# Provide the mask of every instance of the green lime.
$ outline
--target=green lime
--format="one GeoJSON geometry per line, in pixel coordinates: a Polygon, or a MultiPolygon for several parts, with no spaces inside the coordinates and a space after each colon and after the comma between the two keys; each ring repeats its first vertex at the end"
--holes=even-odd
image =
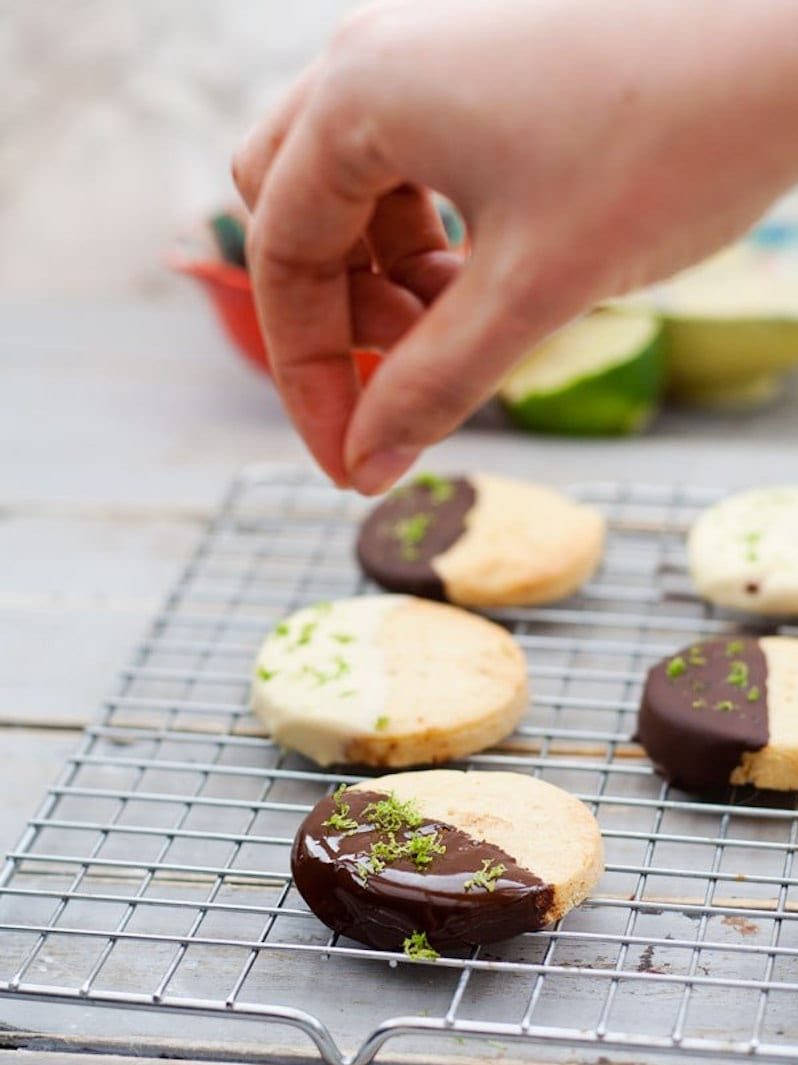
{"type": "Polygon", "coordinates": [[[743,246],[736,246],[670,280],[622,301],[620,305],[659,315],[663,321],[668,393],[680,401],[711,406],[742,406],[760,404],[777,391],[785,371],[798,363],[798,271],[790,261],[776,262],[743,246]]]}
{"type": "Polygon", "coordinates": [[[527,355],[506,378],[500,387],[499,396],[514,420],[523,427],[573,435],[625,434],[639,431],[656,411],[664,383],[664,365],[661,342],[662,327],[658,319],[650,314],[630,311],[599,310],[564,327],[527,355]]]}

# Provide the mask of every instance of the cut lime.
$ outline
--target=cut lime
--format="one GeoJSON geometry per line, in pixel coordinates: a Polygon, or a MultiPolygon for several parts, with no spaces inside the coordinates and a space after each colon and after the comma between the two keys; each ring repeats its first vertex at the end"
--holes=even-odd
{"type": "Polygon", "coordinates": [[[664,381],[664,365],[661,347],[661,324],[654,316],[640,312],[597,311],[562,328],[529,354],[508,376],[501,385],[499,395],[514,420],[524,427],[574,435],[624,434],[636,432],[645,425],[657,408],[664,381]]]}
{"type": "Polygon", "coordinates": [[[702,405],[756,405],[770,398],[778,388],[780,375],[792,365],[798,365],[798,270],[787,261],[778,262],[744,246],[737,246],[661,285],[628,298],[622,305],[662,316],[668,392],[679,400],[702,405]]]}

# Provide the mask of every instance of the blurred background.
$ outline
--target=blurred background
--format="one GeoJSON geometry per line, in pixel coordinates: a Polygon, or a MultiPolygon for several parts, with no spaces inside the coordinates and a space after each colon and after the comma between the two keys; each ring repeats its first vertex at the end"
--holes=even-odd
{"type": "MultiPolygon", "coordinates": [[[[56,3],[0,0],[0,57],[8,90],[0,94],[0,293],[5,300],[75,307],[79,301],[181,303],[214,332],[222,349],[243,351],[255,364],[264,360],[238,247],[229,228],[213,232],[201,223],[236,203],[228,161],[241,137],[322,45],[336,23],[357,0],[107,0],[60,0],[56,3]],[[175,271],[177,265],[201,284],[193,285],[175,271]]],[[[524,372],[506,387],[483,425],[576,435],[628,435],[651,427],[667,399],[709,410],[752,412],[783,396],[798,353],[798,199],[787,196],[753,238],[697,276],[634,300],[634,313],[655,317],[654,323],[598,320],[531,354],[524,372]]]]}
{"type": "Polygon", "coordinates": [[[81,294],[154,295],[176,290],[178,284],[162,267],[161,253],[179,230],[233,197],[228,163],[238,140],[290,79],[319,48],[338,18],[356,3],[351,0],[0,0],[0,67],[5,88],[0,95],[0,291],[5,295],[81,294]]]}

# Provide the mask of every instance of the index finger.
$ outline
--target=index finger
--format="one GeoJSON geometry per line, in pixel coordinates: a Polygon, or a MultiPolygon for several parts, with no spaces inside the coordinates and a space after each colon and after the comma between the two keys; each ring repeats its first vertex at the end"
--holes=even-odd
{"type": "Polygon", "coordinates": [[[257,202],[249,237],[248,253],[260,323],[265,336],[276,381],[288,411],[317,461],[338,485],[349,483],[342,457],[344,436],[359,392],[350,352],[353,342],[346,255],[367,228],[377,199],[398,182],[395,174],[363,138],[312,100],[289,132],[266,179],[257,202]]]}

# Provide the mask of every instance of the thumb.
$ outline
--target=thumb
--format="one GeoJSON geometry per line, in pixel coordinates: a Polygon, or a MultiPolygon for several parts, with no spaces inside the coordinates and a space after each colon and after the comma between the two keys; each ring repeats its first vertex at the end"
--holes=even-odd
{"type": "Polygon", "coordinates": [[[492,394],[501,377],[524,350],[580,311],[574,294],[554,284],[553,276],[525,277],[512,250],[501,242],[489,241],[477,248],[454,282],[385,359],[362,394],[350,421],[344,445],[344,463],[354,488],[367,495],[386,491],[413,463],[425,447],[445,437],[492,394]]]}

